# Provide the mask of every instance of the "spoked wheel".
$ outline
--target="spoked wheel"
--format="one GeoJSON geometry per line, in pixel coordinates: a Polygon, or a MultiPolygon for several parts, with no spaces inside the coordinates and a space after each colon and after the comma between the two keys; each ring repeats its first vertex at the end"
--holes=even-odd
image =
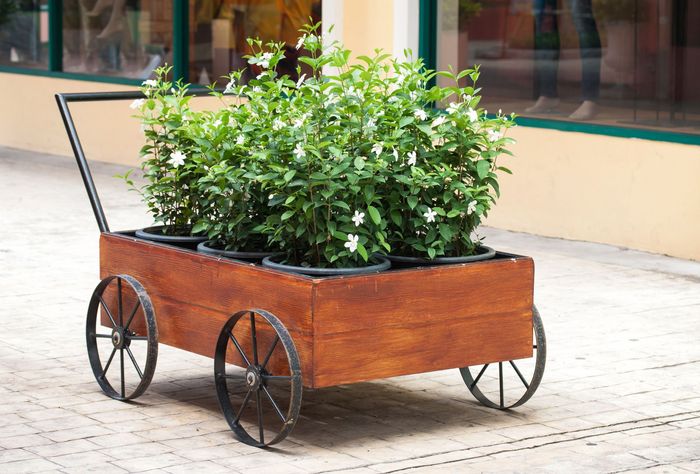
{"type": "Polygon", "coordinates": [[[514,360],[484,365],[480,368],[468,367],[461,368],[460,371],[466,385],[477,400],[487,407],[504,410],[520,406],[529,400],[536,391],[541,381],[544,372],[546,359],[546,339],[540,315],[537,309],[533,305],[533,350],[536,354],[532,359],[514,360]]]}
{"type": "Polygon", "coordinates": [[[87,315],[86,332],[88,355],[95,378],[105,394],[114,399],[124,401],[133,399],[143,394],[151,381],[155,370],[158,349],[156,321],[152,303],[143,286],[135,279],[127,275],[115,275],[103,279],[94,290],[89,306],[87,315]],[[103,327],[97,328],[97,318],[100,308],[102,316],[101,323],[103,327]]]}
{"type": "Polygon", "coordinates": [[[301,405],[302,391],[302,381],[300,363],[297,351],[290,335],[278,318],[266,311],[256,309],[235,313],[223,327],[217,342],[215,357],[215,379],[217,394],[223,413],[232,430],[240,441],[256,447],[266,447],[280,442],[291,432],[297,421],[301,405]]]}

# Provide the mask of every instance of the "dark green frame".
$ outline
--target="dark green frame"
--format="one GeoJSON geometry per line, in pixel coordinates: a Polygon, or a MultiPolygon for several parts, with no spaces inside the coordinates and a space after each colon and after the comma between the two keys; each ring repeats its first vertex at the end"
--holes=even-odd
{"type": "MultiPolygon", "coordinates": [[[[700,134],[693,134],[633,127],[576,122],[561,120],[536,118],[532,117],[517,117],[516,124],[523,126],[593,134],[629,138],[637,138],[649,140],[670,142],[694,145],[700,145],[700,134]]],[[[419,53],[428,69],[435,69],[437,64],[437,9],[438,0],[420,0],[419,9],[419,53]]]]}
{"type": "MultiPolygon", "coordinates": [[[[0,72],[59,78],[73,80],[78,80],[136,86],[140,85],[142,81],[138,79],[66,72],[63,71],[63,61],[62,14],[63,0],[48,0],[49,24],[48,65],[47,69],[19,67],[0,65],[0,72]]],[[[189,0],[173,0],[173,73],[175,79],[188,80],[189,54],[189,0]]]]}

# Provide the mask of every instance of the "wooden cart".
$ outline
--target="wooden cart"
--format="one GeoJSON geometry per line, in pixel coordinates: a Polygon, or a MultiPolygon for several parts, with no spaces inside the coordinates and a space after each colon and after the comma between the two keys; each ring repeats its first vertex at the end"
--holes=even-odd
{"type": "Polygon", "coordinates": [[[57,94],[57,99],[100,230],[100,281],[89,303],[86,331],[89,358],[97,382],[109,397],[128,401],[144,393],[155,372],[158,348],[161,343],[213,358],[217,395],[224,415],[234,433],[243,442],[260,447],[277,443],[287,436],[298,420],[303,387],[318,388],[458,367],[469,391],[484,405],[502,410],[524,404],[535,392],[545,369],[546,343],[541,320],[533,304],[534,265],[531,258],[498,252],[494,259],[479,262],[395,270],[371,274],[317,278],[285,273],[251,264],[136,238],[133,232],[110,232],[68,108],[68,101],[132,99],[141,96],[137,93],[57,94]],[[507,404],[504,395],[504,365],[511,365],[510,374],[521,382],[523,393],[507,404]],[[498,365],[499,391],[481,392],[479,382],[488,367],[498,365]],[[531,376],[525,377],[514,361],[535,357],[531,376]],[[99,343],[107,343],[107,352],[101,356],[99,343]],[[144,362],[139,363],[135,354],[139,346],[144,362]],[[482,365],[478,371],[469,368],[482,365]]]}

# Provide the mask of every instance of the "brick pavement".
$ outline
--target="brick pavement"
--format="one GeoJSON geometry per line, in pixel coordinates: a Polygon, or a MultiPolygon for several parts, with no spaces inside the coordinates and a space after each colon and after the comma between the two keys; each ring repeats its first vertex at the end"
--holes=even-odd
{"type": "MultiPolygon", "coordinates": [[[[263,451],[236,442],[219,412],[213,388],[211,360],[161,345],[155,379],[146,394],[130,405],[110,400],[98,390],[87,361],[84,339],[84,314],[89,296],[97,281],[97,229],[73,161],[0,148],[0,215],[4,230],[0,247],[0,472],[217,472],[274,473],[339,472],[365,473],[388,472],[699,472],[700,463],[700,264],[590,243],[571,242],[487,229],[487,242],[498,249],[534,256],[536,263],[536,299],[548,336],[548,362],[543,384],[527,405],[510,412],[491,411],[475,403],[455,370],[408,376],[305,392],[300,421],[291,436],[275,450],[263,451]]],[[[114,166],[95,165],[96,179],[113,228],[134,228],[148,223],[135,193],[128,193],[112,175],[123,170],[114,166]]]]}

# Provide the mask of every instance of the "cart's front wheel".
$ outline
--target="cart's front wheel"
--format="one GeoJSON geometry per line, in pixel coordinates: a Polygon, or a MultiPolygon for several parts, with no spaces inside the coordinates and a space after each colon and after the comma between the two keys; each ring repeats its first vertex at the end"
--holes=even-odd
{"type": "Polygon", "coordinates": [[[518,361],[514,360],[485,365],[477,368],[473,367],[466,367],[459,369],[467,387],[477,400],[487,407],[503,410],[520,406],[529,400],[536,391],[541,381],[544,372],[546,359],[546,338],[541,318],[537,309],[533,305],[533,350],[535,356],[530,363],[532,367],[528,370],[524,369],[525,361],[518,361]]]}
{"type": "Polygon", "coordinates": [[[124,401],[133,399],[143,394],[151,381],[155,370],[158,348],[158,337],[154,309],[146,290],[136,279],[127,275],[113,275],[102,280],[94,290],[87,313],[86,332],[88,355],[95,378],[105,394],[114,399],[124,401]],[[106,328],[97,330],[97,317],[100,309],[103,311],[101,321],[106,328]]]}
{"type": "Polygon", "coordinates": [[[302,391],[302,381],[300,363],[297,351],[289,333],[277,317],[266,311],[255,309],[236,313],[225,324],[218,338],[215,355],[215,380],[218,399],[224,415],[232,430],[241,442],[258,447],[265,447],[280,442],[291,432],[297,421],[301,405],[302,391]]]}

